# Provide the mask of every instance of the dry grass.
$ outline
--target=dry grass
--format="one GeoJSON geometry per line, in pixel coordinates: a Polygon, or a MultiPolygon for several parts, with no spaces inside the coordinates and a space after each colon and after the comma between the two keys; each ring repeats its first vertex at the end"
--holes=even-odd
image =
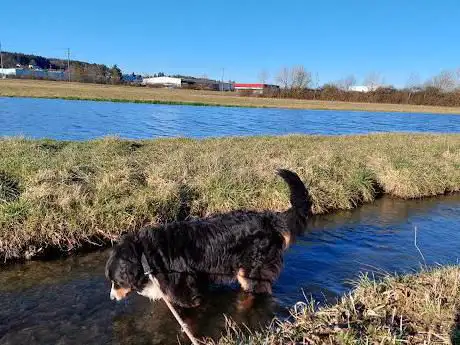
{"type": "Polygon", "coordinates": [[[353,110],[393,112],[408,112],[450,114],[460,114],[460,108],[452,107],[405,105],[391,104],[363,103],[302,100],[270,98],[244,97],[239,96],[234,93],[223,93],[207,91],[150,88],[90,84],[29,80],[5,79],[0,81],[0,96],[80,99],[156,103],[203,105],[214,105],[248,107],[262,107],[306,109],[353,110]]]}
{"type": "Polygon", "coordinates": [[[364,275],[357,284],[354,291],[343,297],[334,305],[317,308],[314,302],[298,303],[292,311],[292,318],[287,321],[275,321],[267,329],[256,332],[243,331],[231,321],[228,322],[228,331],[216,342],[210,340],[207,344],[230,345],[261,345],[278,344],[341,345],[374,344],[384,345],[397,344],[460,344],[460,266],[454,266],[423,271],[419,274],[396,277],[385,277],[380,283],[364,275]]]}
{"type": "Polygon", "coordinates": [[[138,141],[129,141],[110,138],[84,142],[72,142],[10,138],[0,139],[0,258],[4,260],[32,256],[41,248],[56,248],[63,252],[79,248],[84,244],[104,243],[115,238],[124,230],[133,230],[146,223],[168,221],[240,208],[281,210],[289,206],[287,188],[274,173],[275,168],[284,167],[297,171],[309,187],[314,203],[314,213],[322,213],[339,209],[351,209],[364,202],[371,202],[381,192],[403,198],[415,198],[460,191],[460,135],[378,134],[374,135],[329,137],[317,136],[253,137],[198,140],[186,139],[165,139],[138,141]]]}

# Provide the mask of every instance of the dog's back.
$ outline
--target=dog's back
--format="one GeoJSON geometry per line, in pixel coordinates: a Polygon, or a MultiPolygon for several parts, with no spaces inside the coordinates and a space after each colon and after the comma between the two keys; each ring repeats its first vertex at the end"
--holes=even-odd
{"type": "Polygon", "coordinates": [[[143,235],[150,237],[149,243],[155,243],[155,247],[149,255],[156,257],[156,262],[160,261],[166,267],[158,267],[159,271],[182,271],[192,268],[197,272],[206,272],[211,277],[211,281],[224,283],[234,279],[234,272],[243,266],[255,265],[259,261],[270,261],[269,257],[276,258],[273,267],[279,266],[281,262],[278,258],[291,243],[298,232],[304,229],[311,207],[310,197],[305,186],[296,173],[286,170],[279,170],[278,173],[288,185],[290,190],[290,199],[292,207],[288,210],[280,213],[268,211],[262,212],[239,210],[195,220],[170,223],[143,235]]]}

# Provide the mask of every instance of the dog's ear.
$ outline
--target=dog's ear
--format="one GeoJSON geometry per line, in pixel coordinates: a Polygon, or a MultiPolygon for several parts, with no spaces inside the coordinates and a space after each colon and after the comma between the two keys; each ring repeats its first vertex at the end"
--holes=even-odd
{"type": "Polygon", "coordinates": [[[122,232],[118,235],[118,236],[112,239],[112,246],[117,246],[123,243],[124,242],[129,240],[129,239],[133,234],[130,232],[126,230],[122,232]]]}

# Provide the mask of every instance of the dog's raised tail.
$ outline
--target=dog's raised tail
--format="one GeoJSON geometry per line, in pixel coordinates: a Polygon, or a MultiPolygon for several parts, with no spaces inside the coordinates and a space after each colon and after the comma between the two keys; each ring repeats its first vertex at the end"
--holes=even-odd
{"type": "Polygon", "coordinates": [[[311,205],[312,207],[310,196],[304,184],[300,178],[297,174],[289,170],[283,169],[278,169],[277,174],[288,184],[290,191],[290,200],[292,207],[299,217],[308,218],[311,211],[311,205]]]}

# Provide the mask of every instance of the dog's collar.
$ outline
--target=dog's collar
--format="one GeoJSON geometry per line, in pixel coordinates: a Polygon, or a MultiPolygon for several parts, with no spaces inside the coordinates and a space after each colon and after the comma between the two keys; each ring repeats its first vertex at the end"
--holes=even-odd
{"type": "Polygon", "coordinates": [[[141,263],[144,271],[144,275],[149,275],[153,272],[152,271],[149,265],[146,257],[144,251],[141,256],[141,263]]]}

